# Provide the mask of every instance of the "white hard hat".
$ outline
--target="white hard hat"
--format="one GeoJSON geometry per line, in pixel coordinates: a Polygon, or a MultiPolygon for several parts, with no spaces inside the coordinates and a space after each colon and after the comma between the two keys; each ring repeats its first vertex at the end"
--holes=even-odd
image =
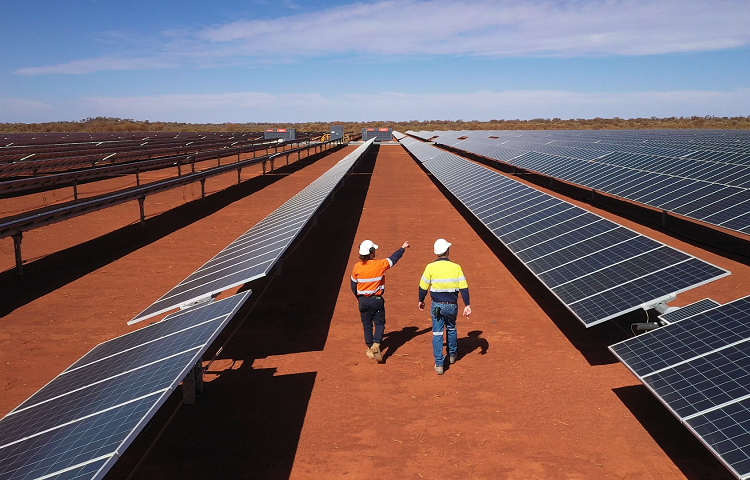
{"type": "Polygon", "coordinates": [[[360,245],[359,250],[359,254],[362,255],[366,255],[370,254],[370,250],[373,249],[377,249],[380,247],[370,240],[364,240],[360,245]]]}
{"type": "Polygon", "coordinates": [[[434,253],[437,255],[441,255],[445,253],[450,247],[452,244],[441,238],[441,239],[436,240],[435,244],[434,245],[434,253]]]}

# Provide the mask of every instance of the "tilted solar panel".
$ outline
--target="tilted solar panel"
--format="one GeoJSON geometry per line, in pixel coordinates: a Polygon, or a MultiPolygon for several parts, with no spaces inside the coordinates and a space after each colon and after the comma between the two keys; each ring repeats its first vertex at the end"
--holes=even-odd
{"type": "Polygon", "coordinates": [[[668,324],[682,320],[716,307],[721,306],[718,302],[707,298],[685,306],[673,311],[659,315],[658,318],[668,324]]]}
{"type": "Polygon", "coordinates": [[[740,479],[750,478],[750,346],[750,296],[709,309],[679,321],[608,347],[649,389],[682,422],[740,479]]]}
{"type": "Polygon", "coordinates": [[[728,275],[727,271],[637,233],[572,204],[542,192],[487,168],[413,139],[401,143],[512,252],[516,255],[551,292],[588,327],[640,308],[665,296],[678,293],[728,275]]]}
{"type": "Polygon", "coordinates": [[[435,143],[448,146],[552,177],[742,233],[750,234],[750,135],[741,130],[723,136],[697,131],[688,133],[644,131],[615,134],[607,131],[573,132],[530,131],[520,132],[472,131],[453,131],[449,132],[429,132],[435,143]]]}
{"type": "Polygon", "coordinates": [[[370,140],[360,146],[313,182],[233,242],[193,273],[139,314],[128,323],[133,324],[178,307],[183,306],[261,277],[265,276],[273,267],[289,246],[354,164],[367,151],[375,140],[370,140]]]}
{"type": "Polygon", "coordinates": [[[218,301],[205,304],[170,315],[162,321],[101,344],[0,420],[0,479],[74,478],[97,479],[102,478],[180,382],[200,359],[210,344],[237,312],[250,295],[249,291],[218,301]]]}

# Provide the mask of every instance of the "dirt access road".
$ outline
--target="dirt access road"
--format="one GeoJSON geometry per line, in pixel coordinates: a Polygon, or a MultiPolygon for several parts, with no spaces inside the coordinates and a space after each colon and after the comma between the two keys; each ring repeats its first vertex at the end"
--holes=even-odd
{"type": "MultiPolygon", "coordinates": [[[[241,479],[316,478],[657,479],[732,479],[722,465],[607,351],[606,346],[629,336],[612,321],[587,330],[496,242],[452,204],[401,146],[382,146],[359,164],[305,238],[284,262],[282,275],[253,284],[253,311],[207,373],[206,393],[193,405],[182,406],[132,478],[224,478],[241,479]],[[474,314],[459,320],[459,360],[441,377],[433,371],[429,313],[417,310],[417,283],[425,265],[433,260],[432,243],[440,236],[453,242],[452,259],[462,265],[470,284],[474,314]],[[380,245],[379,255],[388,255],[407,239],[413,245],[388,276],[385,364],[376,364],[365,357],[361,325],[349,284],[349,272],[356,259],[356,245],[367,237],[380,245]]],[[[111,241],[135,243],[99,266],[95,260],[55,289],[48,287],[5,314],[2,337],[2,413],[7,412],[100,341],[128,331],[125,322],[342,157],[349,150],[342,150],[314,163],[282,173],[273,183],[266,177],[253,188],[211,199],[200,215],[180,206],[191,221],[166,212],[145,242],[125,227],[112,233],[111,241]]],[[[750,268],[740,262],[584,205],[591,210],[732,271],[734,275],[679,296],[678,306],[709,296],[723,303],[747,294],[750,268]]],[[[108,478],[126,478],[157,436],[179,396],[175,395],[109,474],[108,478]]],[[[92,258],[103,253],[101,241],[93,239],[85,243],[92,258]]]]}

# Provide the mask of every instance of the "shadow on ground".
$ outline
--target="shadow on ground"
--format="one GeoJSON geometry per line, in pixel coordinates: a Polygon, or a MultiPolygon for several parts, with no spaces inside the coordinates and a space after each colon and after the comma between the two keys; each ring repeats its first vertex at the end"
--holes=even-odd
{"type": "Polygon", "coordinates": [[[636,385],[612,389],[614,392],[661,448],[688,479],[693,480],[729,480],[735,478],[695,437],[655,398],[644,385],[636,385]]]}
{"type": "Polygon", "coordinates": [[[622,327],[622,322],[628,325],[636,321],[643,321],[644,312],[640,311],[617,322],[608,321],[587,329],[526,267],[523,263],[514,256],[494,234],[483,224],[434,177],[419,161],[415,160],[423,170],[459,213],[546,314],[592,366],[616,363],[617,359],[607,350],[608,346],[631,337],[631,333],[622,327]]]}
{"type": "Polygon", "coordinates": [[[17,276],[14,268],[0,273],[0,289],[3,293],[0,303],[0,318],[9,314],[14,310],[123,257],[217,212],[231,204],[255,193],[337,150],[336,148],[275,169],[274,174],[254,177],[234,186],[208,196],[203,200],[192,201],[148,219],[145,228],[135,223],[75,246],[26,263],[23,267],[24,277],[17,276]]]}
{"type": "Polygon", "coordinates": [[[272,275],[246,286],[254,291],[245,307],[225,329],[204,358],[211,358],[221,345],[226,344],[209,370],[204,392],[193,405],[182,405],[170,423],[169,416],[179,407],[181,395],[176,392],[105,478],[112,479],[127,478],[143,458],[142,463],[132,475],[133,479],[174,479],[197,478],[248,479],[285,479],[290,475],[316,376],[314,370],[276,376],[276,369],[260,369],[253,366],[256,359],[270,356],[322,350],[325,344],[342,281],[346,276],[350,252],[360,219],[377,153],[374,147],[355,167],[354,172],[360,175],[350,175],[316,219],[317,225],[308,227],[292,245],[283,259],[280,275],[272,275]],[[165,433],[148,452],[163,427],[165,433]]]}

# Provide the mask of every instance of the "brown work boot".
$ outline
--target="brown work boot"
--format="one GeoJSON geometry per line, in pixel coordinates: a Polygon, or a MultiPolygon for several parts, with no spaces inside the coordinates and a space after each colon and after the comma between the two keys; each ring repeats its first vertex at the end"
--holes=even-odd
{"type": "Polygon", "coordinates": [[[442,366],[435,365],[435,370],[438,375],[443,375],[444,373],[444,367],[442,366]]]}
{"type": "Polygon", "coordinates": [[[370,349],[370,351],[373,355],[373,357],[378,363],[382,363],[383,362],[383,358],[382,354],[380,350],[380,344],[378,343],[373,343],[373,344],[370,349]]]}
{"type": "Polygon", "coordinates": [[[450,365],[455,364],[456,360],[456,356],[450,356],[449,359],[449,363],[452,364],[450,365]]]}
{"type": "Polygon", "coordinates": [[[370,347],[366,351],[366,356],[370,359],[374,359],[375,357],[370,347]]]}

